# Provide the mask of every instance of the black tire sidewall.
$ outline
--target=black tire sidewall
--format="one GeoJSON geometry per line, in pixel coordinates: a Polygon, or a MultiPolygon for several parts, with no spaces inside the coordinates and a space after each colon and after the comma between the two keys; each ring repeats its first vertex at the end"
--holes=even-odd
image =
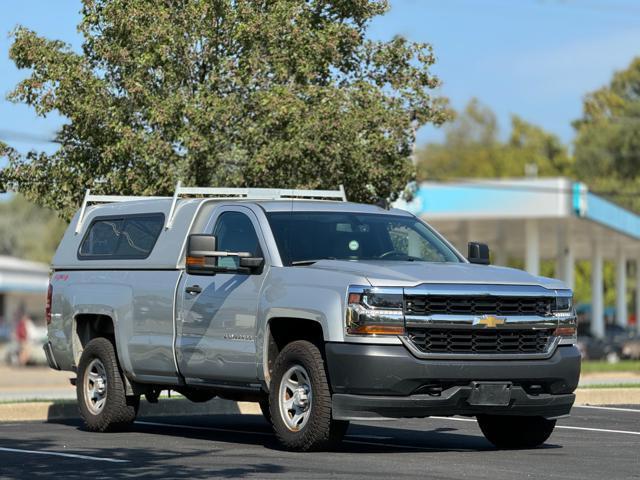
{"type": "Polygon", "coordinates": [[[482,415],[477,417],[478,424],[486,439],[498,448],[505,449],[513,449],[534,448],[540,446],[549,438],[555,427],[556,421],[534,416],[482,415]]]}
{"type": "Polygon", "coordinates": [[[121,428],[135,419],[139,403],[139,397],[133,397],[127,398],[125,394],[124,385],[115,350],[112,343],[107,338],[95,338],[88,343],[81,356],[78,368],[78,375],[76,388],[79,409],[82,417],[88,429],[94,431],[104,431],[121,428]],[[99,359],[103,364],[107,378],[107,395],[103,409],[97,414],[92,413],[87,406],[84,391],[84,383],[88,366],[95,359],[99,359]]]}

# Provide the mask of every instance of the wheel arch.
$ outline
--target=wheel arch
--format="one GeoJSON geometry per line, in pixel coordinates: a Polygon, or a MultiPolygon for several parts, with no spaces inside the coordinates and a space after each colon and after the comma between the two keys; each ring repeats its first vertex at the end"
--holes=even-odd
{"type": "Polygon", "coordinates": [[[262,364],[265,384],[268,390],[270,381],[273,364],[279,353],[286,345],[296,340],[306,340],[316,345],[324,356],[324,344],[327,339],[323,324],[319,320],[295,316],[295,317],[280,316],[271,318],[267,321],[264,335],[263,359],[262,364]]]}

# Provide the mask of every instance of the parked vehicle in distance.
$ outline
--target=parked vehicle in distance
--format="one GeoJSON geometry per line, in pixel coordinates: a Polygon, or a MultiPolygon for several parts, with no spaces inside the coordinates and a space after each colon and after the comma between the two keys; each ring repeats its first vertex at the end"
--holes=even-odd
{"type": "Polygon", "coordinates": [[[554,429],[556,419],[570,414],[580,370],[572,292],[559,281],[530,275],[520,270],[490,266],[487,245],[470,242],[467,260],[426,223],[405,211],[346,202],[344,191],[182,188],[179,184],[173,198],[144,198],[88,196],[64,236],[54,258],[48,301],[49,341],[45,348],[51,368],[77,371],[77,396],[82,415],[89,430],[105,431],[134,421],[141,396],[154,403],[162,390],[171,389],[198,403],[215,397],[258,402],[283,446],[300,451],[325,448],[343,438],[350,421],[457,414],[476,418],[485,437],[499,448],[533,447],[544,443],[554,429]]]}

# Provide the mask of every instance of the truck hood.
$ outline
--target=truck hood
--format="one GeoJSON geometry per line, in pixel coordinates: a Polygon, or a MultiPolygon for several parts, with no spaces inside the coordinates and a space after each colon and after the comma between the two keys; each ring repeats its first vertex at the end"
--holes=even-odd
{"type": "Polygon", "coordinates": [[[353,274],[364,277],[374,286],[403,286],[407,287],[425,283],[496,284],[527,285],[537,285],[550,289],[567,289],[566,285],[558,280],[532,275],[524,271],[507,267],[489,266],[466,263],[443,263],[396,261],[359,261],[337,260],[321,260],[306,268],[321,269],[353,274]]]}

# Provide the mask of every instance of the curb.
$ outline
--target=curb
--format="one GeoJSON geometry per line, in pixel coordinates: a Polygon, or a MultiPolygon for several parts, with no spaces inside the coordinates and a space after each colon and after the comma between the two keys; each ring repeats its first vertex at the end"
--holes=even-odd
{"type": "MultiPolygon", "coordinates": [[[[179,415],[210,415],[233,414],[262,414],[258,403],[229,401],[216,398],[208,402],[196,404],[185,399],[161,399],[157,404],[151,404],[145,401],[141,401],[138,417],[170,416],[179,415]]],[[[68,401],[51,401],[14,403],[0,404],[0,422],[27,421],[51,421],[80,418],[76,401],[70,400],[68,401]]]]}
{"type": "Polygon", "coordinates": [[[604,388],[582,389],[576,389],[576,405],[636,405],[640,404],[640,388],[604,388]]]}

